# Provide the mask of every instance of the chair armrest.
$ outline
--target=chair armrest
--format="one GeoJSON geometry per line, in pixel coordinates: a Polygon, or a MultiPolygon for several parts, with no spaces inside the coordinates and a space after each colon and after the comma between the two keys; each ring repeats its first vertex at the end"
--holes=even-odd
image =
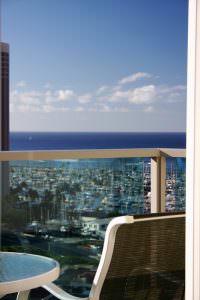
{"type": "Polygon", "coordinates": [[[89,300],[88,296],[87,298],[81,298],[74,296],[73,296],[69,294],[59,287],[53,283],[51,283],[47,285],[43,285],[42,287],[57,298],[61,300],[89,300]]]}

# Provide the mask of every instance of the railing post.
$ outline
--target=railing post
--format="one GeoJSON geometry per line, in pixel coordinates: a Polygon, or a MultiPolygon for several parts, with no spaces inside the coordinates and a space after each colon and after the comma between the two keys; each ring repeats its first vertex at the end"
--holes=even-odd
{"type": "Polygon", "coordinates": [[[165,212],[166,210],[166,158],[163,156],[161,156],[160,159],[161,163],[160,161],[160,175],[161,173],[160,182],[160,208],[161,212],[165,212]]]}
{"type": "Polygon", "coordinates": [[[166,181],[165,183],[166,177],[166,158],[162,156],[160,157],[155,157],[151,158],[151,213],[165,212],[165,197],[166,181]]]}

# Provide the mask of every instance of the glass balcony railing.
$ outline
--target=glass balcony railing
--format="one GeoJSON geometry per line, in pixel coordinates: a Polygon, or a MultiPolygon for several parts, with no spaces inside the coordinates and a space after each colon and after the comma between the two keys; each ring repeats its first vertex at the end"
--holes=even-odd
{"type": "Polygon", "coordinates": [[[165,185],[166,191],[166,211],[180,211],[185,210],[185,197],[186,175],[186,163],[185,158],[174,158],[172,159],[170,158],[166,160],[166,187],[165,185]]]}
{"type": "Polygon", "coordinates": [[[150,212],[184,210],[185,206],[185,150],[162,149],[132,149],[130,150],[110,150],[38,152],[0,152],[1,206],[1,249],[10,251],[27,252],[53,257],[60,262],[62,270],[58,282],[66,291],[77,296],[87,296],[101,255],[106,227],[113,216],[133,214],[145,214],[150,212]]]}

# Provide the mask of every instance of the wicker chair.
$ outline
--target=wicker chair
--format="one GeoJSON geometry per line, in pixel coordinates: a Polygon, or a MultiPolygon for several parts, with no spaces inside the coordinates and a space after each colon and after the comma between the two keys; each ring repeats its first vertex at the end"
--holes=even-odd
{"type": "Polygon", "coordinates": [[[110,223],[107,228],[102,256],[94,279],[90,293],[89,298],[81,298],[72,296],[67,293],[52,283],[52,284],[43,287],[56,297],[63,300],[78,300],[82,299],[89,300],[166,300],[173,300],[184,299],[185,275],[185,216],[182,212],[175,214],[158,214],[138,216],[127,216],[114,218],[110,223]]]}

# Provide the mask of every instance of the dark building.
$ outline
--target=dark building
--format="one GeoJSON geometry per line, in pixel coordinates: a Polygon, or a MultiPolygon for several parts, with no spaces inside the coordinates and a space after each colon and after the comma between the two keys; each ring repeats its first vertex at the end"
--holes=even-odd
{"type": "Polygon", "coordinates": [[[1,150],[9,150],[9,45],[1,42],[0,44],[1,62],[1,108],[0,110],[1,114],[0,118],[1,122],[1,132],[0,136],[1,140],[0,142],[1,150]]]}
{"type": "MultiPolygon", "coordinates": [[[[0,151],[5,150],[3,151],[9,150],[9,45],[5,43],[0,42],[0,58],[1,56],[0,65],[0,101],[0,151]]],[[[9,162],[0,162],[0,203],[9,193],[9,162]]]]}

